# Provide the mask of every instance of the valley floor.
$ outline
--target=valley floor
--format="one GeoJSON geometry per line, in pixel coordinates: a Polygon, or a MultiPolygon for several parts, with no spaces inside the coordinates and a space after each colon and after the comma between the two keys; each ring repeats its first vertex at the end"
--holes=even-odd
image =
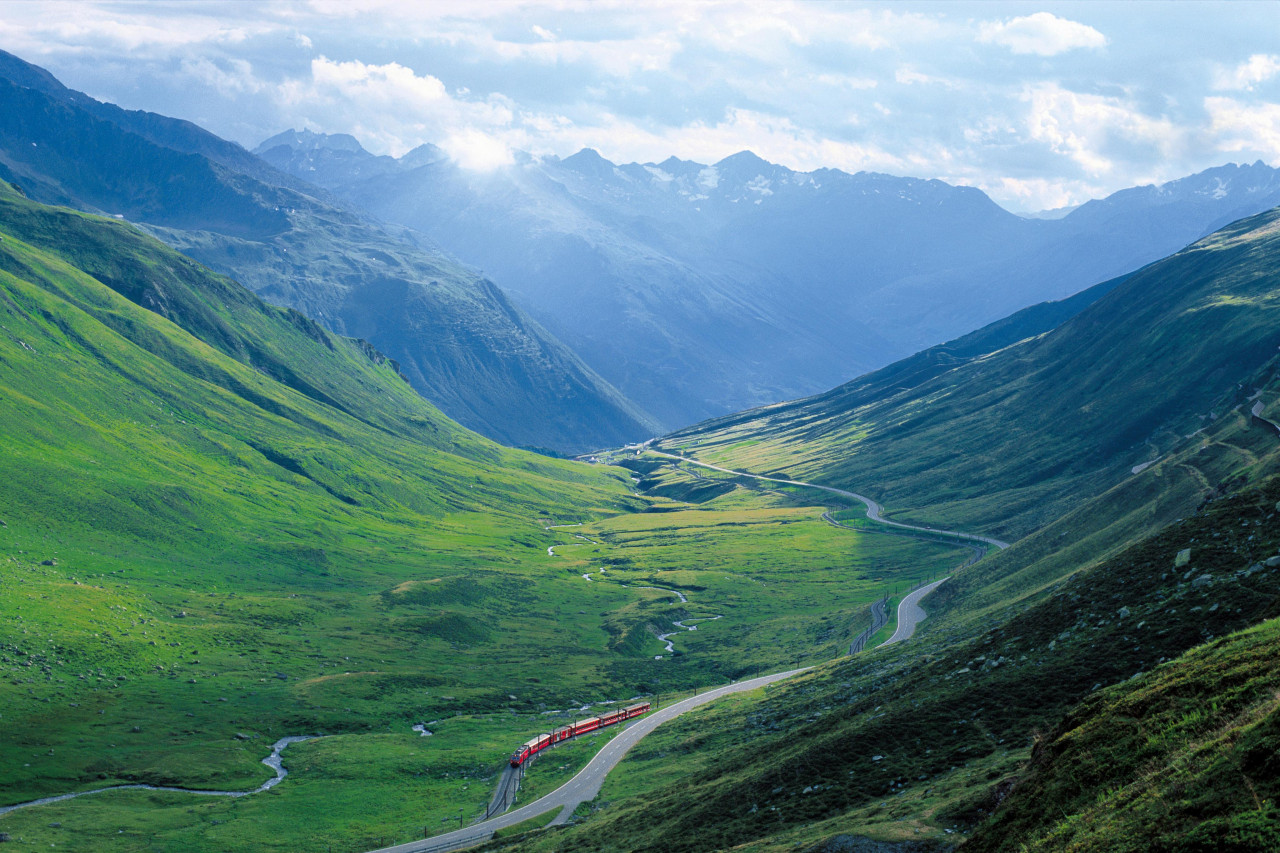
{"type": "MultiPolygon", "coordinates": [[[[10,563],[27,575],[23,587],[3,587],[17,626],[65,645],[45,613],[83,578],[92,597],[113,596],[124,620],[111,630],[185,653],[184,659],[145,670],[105,664],[68,681],[54,659],[46,671],[9,668],[5,717],[13,734],[0,753],[9,768],[7,802],[116,782],[250,790],[259,783],[257,744],[285,733],[324,736],[289,747],[288,781],[265,794],[219,801],[168,791],[124,790],[8,813],[0,823],[19,846],[89,842],[103,851],[160,849],[217,850],[232,842],[264,849],[369,850],[482,814],[495,776],[515,742],[584,710],[550,710],[644,694],[668,703],[686,691],[839,657],[869,620],[870,605],[886,592],[902,592],[963,562],[969,551],[950,544],[831,527],[802,497],[725,482],[713,483],[714,496],[696,492],[707,483],[669,465],[645,476],[653,511],[584,520],[549,519],[530,525],[514,561],[493,549],[482,570],[418,574],[406,552],[396,581],[367,568],[364,594],[254,596],[249,589],[179,598],[162,612],[152,602],[169,597],[162,574],[134,574],[127,584],[91,567],[104,558],[64,538],[56,567],[33,565],[12,549],[10,563]],[[427,626],[434,643],[395,651],[396,633],[383,634],[389,616],[392,627],[407,617],[427,626]],[[242,656],[257,624],[273,626],[256,640],[256,666],[242,656]],[[537,601],[537,611],[512,622],[514,601],[537,601]],[[257,613],[278,613],[278,622],[238,622],[257,613]],[[106,769],[69,777],[65,768],[95,765],[106,769]],[[417,605],[425,616],[396,617],[396,610],[417,605]],[[527,660],[541,660],[537,677],[519,667],[527,660]],[[548,651],[572,648],[575,658],[562,661],[548,651]],[[520,628],[499,633],[483,627],[505,623],[520,628]],[[161,764],[180,749],[183,762],[161,764]],[[410,730],[424,722],[430,738],[410,730]],[[293,721],[278,714],[291,706],[293,721]]],[[[573,776],[611,735],[606,732],[545,757],[526,778],[519,800],[527,803],[573,776]]],[[[474,535],[478,519],[458,518],[455,535],[474,535]]],[[[10,549],[25,542],[8,527],[10,549]]]]}

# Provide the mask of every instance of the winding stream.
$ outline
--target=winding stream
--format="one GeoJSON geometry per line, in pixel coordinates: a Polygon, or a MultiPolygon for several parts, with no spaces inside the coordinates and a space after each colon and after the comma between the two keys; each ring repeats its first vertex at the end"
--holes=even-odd
{"type": "Polygon", "coordinates": [[[283,766],[281,753],[289,745],[313,739],[319,736],[290,736],[279,739],[274,745],[271,754],[260,762],[275,771],[276,776],[255,789],[247,791],[198,790],[168,786],[155,786],[147,784],[134,784],[120,785],[42,798],[22,803],[0,807],[0,816],[21,808],[53,803],[110,791],[131,790],[141,790],[183,793],[204,796],[214,796],[238,798],[265,791],[277,785],[289,774],[283,766]]]}
{"type": "MultiPolygon", "coordinates": [[[[671,632],[664,634],[658,634],[657,639],[665,644],[667,654],[674,654],[674,645],[668,638],[675,636],[680,632],[671,632]]],[[[691,620],[673,621],[673,625],[685,631],[696,631],[698,626],[684,624],[691,620]]],[[[707,617],[693,617],[703,621],[714,621],[722,618],[721,614],[707,617]]],[[[662,656],[659,655],[654,657],[661,660],[662,656]]]]}

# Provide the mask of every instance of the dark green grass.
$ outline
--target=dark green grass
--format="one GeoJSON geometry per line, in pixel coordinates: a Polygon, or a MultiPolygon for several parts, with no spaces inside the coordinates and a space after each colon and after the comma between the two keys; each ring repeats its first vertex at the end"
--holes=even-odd
{"type": "Polygon", "coordinates": [[[1032,849],[1039,851],[1260,851],[1280,848],[1280,817],[1276,805],[1280,792],[1280,622],[1274,620],[1199,648],[1136,681],[1093,695],[1039,742],[1027,770],[995,817],[981,828],[962,849],[977,851],[1032,849]]]}

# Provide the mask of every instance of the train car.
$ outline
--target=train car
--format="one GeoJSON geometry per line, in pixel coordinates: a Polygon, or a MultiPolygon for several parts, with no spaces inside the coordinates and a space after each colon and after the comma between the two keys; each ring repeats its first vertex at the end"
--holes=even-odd
{"type": "Polygon", "coordinates": [[[572,727],[574,736],[596,730],[601,727],[601,722],[600,718],[596,717],[577,722],[572,727]]]}
{"type": "Polygon", "coordinates": [[[628,707],[624,709],[625,719],[630,719],[648,712],[651,708],[651,703],[647,702],[643,702],[628,707]]]}
{"type": "Polygon", "coordinates": [[[618,709],[620,710],[610,712],[599,717],[601,727],[612,725],[624,719],[625,719],[625,709],[618,709]]]}
{"type": "Polygon", "coordinates": [[[513,754],[510,759],[510,765],[518,767],[525,761],[531,757],[552,744],[552,735],[548,734],[544,734],[525,743],[518,749],[513,754]]]}

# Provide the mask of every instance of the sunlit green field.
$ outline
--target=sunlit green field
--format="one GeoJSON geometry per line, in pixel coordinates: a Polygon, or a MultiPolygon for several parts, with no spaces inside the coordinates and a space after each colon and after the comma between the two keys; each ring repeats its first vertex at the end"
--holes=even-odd
{"type": "MultiPolygon", "coordinates": [[[[276,738],[300,733],[326,736],[285,750],[289,779],[268,792],[234,800],[155,792],[117,792],[0,816],[0,830],[42,846],[92,837],[95,849],[224,849],[234,838],[257,849],[359,849],[411,838],[481,814],[513,745],[550,726],[548,712],[643,695],[670,700],[676,693],[774,669],[837,658],[867,623],[870,601],[963,560],[964,551],[914,539],[838,529],[821,521],[822,506],[798,506],[791,497],[735,488],[701,505],[654,497],[653,510],[585,522],[555,518],[495,522],[480,515],[451,515],[423,531],[420,550],[402,532],[343,534],[335,525],[318,532],[352,567],[306,571],[305,564],[254,573],[251,553],[240,558],[246,574],[173,587],[174,552],[152,561],[118,541],[0,528],[14,584],[1,585],[6,649],[3,689],[6,737],[0,747],[8,801],[137,781],[195,788],[249,790],[273,775],[260,762],[276,738]],[[674,654],[667,652],[657,633],[673,633],[674,654]],[[426,739],[409,730],[419,722],[436,734],[426,739]],[[37,563],[44,554],[56,555],[56,567],[37,563]]],[[[522,803],[563,781],[593,754],[597,744],[589,738],[541,758],[526,777],[522,803]]],[[[201,540],[195,537],[181,562],[198,573],[201,540]]],[[[690,475],[665,468],[654,479],[678,485],[690,475]]]]}

